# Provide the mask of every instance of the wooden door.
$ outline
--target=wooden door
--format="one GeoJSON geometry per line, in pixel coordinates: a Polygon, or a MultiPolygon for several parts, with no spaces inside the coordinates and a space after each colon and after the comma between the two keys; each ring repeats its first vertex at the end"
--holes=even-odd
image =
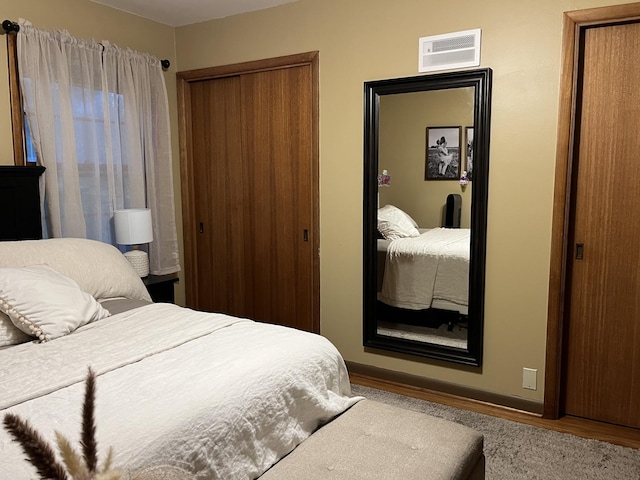
{"type": "Polygon", "coordinates": [[[319,332],[318,177],[317,52],[263,61],[178,73],[180,124],[187,305],[197,309],[220,312],[319,332]]]}
{"type": "Polygon", "coordinates": [[[313,185],[311,153],[312,147],[312,107],[311,70],[309,66],[294,67],[242,75],[242,101],[243,156],[246,160],[244,173],[247,204],[247,251],[252,272],[248,279],[247,302],[251,318],[310,330],[312,326],[314,245],[312,197],[313,185]]]}
{"type": "Polygon", "coordinates": [[[241,134],[241,87],[240,76],[194,82],[191,86],[190,106],[192,130],[191,135],[193,193],[195,200],[192,214],[195,220],[195,267],[197,276],[190,305],[200,310],[221,312],[238,316],[249,316],[246,306],[246,282],[247,268],[245,250],[246,245],[244,196],[246,189],[242,172],[243,163],[241,134]]]}
{"type": "Polygon", "coordinates": [[[575,142],[574,174],[572,232],[570,243],[568,317],[566,341],[564,412],[570,415],[640,428],[640,266],[640,170],[637,165],[640,146],[640,90],[637,83],[640,76],[640,23],[610,24],[585,29],[581,51],[582,66],[579,70],[575,142]]]}

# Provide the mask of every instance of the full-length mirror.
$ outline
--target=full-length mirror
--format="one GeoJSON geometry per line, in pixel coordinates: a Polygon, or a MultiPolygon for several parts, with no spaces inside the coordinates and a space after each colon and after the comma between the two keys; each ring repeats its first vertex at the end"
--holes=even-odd
{"type": "Polygon", "coordinates": [[[365,82],[364,270],[364,346],[478,366],[482,363],[487,203],[488,185],[491,69],[479,69],[414,77],[365,82]]]}

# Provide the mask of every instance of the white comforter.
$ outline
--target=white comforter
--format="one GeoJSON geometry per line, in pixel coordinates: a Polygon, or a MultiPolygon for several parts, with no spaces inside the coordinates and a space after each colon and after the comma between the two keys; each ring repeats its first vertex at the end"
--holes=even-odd
{"type": "MultiPolygon", "coordinates": [[[[0,416],[12,411],[27,420],[54,446],[54,431],[58,430],[78,446],[85,377],[89,364],[97,374],[96,420],[100,462],[104,460],[109,445],[115,449],[115,464],[132,472],[144,466],[167,464],[182,467],[194,473],[198,479],[248,479],[257,477],[301,442],[320,425],[350,407],[359,398],[350,398],[350,385],[343,359],[333,345],[323,337],[289,328],[216,314],[203,313],[167,304],[153,304],[114,316],[86,326],[69,335],[44,344],[23,344],[0,351],[0,416]]],[[[0,432],[0,478],[15,480],[36,478],[35,471],[3,428],[0,432]]]]}
{"type": "Polygon", "coordinates": [[[402,238],[391,241],[387,251],[382,289],[378,296],[381,301],[395,307],[417,310],[429,308],[438,301],[461,306],[462,311],[468,302],[470,230],[440,228],[426,231],[417,237],[402,238]]]}

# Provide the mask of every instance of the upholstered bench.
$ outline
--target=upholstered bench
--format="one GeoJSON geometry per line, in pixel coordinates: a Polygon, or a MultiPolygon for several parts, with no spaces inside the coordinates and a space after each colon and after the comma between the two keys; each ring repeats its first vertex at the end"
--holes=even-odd
{"type": "Polygon", "coordinates": [[[259,480],[366,480],[475,480],[484,479],[483,435],[470,428],[438,418],[369,400],[362,400],[338,417],[317,431],[263,475],[259,480]]]}

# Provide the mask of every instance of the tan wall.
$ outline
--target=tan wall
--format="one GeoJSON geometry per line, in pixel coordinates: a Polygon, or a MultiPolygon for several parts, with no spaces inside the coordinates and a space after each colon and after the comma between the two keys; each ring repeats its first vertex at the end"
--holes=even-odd
{"type": "MultiPolygon", "coordinates": [[[[166,77],[171,105],[176,194],[180,194],[174,71],[228,64],[314,50],[320,51],[321,332],[334,342],[347,360],[404,372],[541,402],[543,391],[522,390],[522,367],[537,368],[539,385],[543,383],[550,239],[563,11],[630,2],[619,0],[542,0],[478,2],[467,0],[450,0],[443,9],[442,2],[419,0],[302,0],[270,9],[175,29],[175,56],[173,29],[112,10],[86,0],[1,0],[3,18],[25,17],[41,28],[67,28],[73,35],[104,39],[173,60],[166,77]],[[479,370],[362,349],[362,276],[363,81],[416,75],[418,37],[482,27],[482,66],[494,70],[491,135],[484,366],[479,370]]],[[[11,140],[7,81],[0,81],[0,164],[12,164],[11,140]]],[[[0,78],[6,78],[6,53],[0,48],[0,78]]],[[[181,209],[177,208],[178,221],[181,226],[181,209]]]]}
{"type": "MultiPolygon", "coordinates": [[[[171,60],[171,68],[164,73],[168,92],[172,133],[174,184],[176,196],[176,214],[179,227],[179,238],[182,245],[180,189],[177,124],[176,83],[175,29],[86,0],[22,0],[16,1],[0,0],[1,21],[7,19],[17,22],[20,17],[31,22],[36,27],[44,29],[66,29],[74,36],[82,38],[92,38],[98,41],[105,40],[121,47],[127,47],[143,52],[147,52],[160,58],[171,60]]],[[[0,49],[0,164],[13,164],[13,153],[11,137],[11,124],[8,85],[7,58],[4,36],[1,36],[3,46],[0,49]]],[[[177,301],[183,301],[185,292],[180,282],[176,295],[177,301]]]]}
{"type": "Polygon", "coordinates": [[[627,2],[599,0],[474,1],[452,0],[446,3],[420,0],[302,0],[275,8],[177,29],[176,40],[180,71],[314,50],[320,51],[321,247],[321,332],[334,342],[347,360],[405,372],[541,402],[545,353],[551,221],[560,67],[562,16],[563,11],[627,2]],[[363,81],[417,75],[418,37],[482,27],[482,66],[494,70],[491,136],[491,161],[489,186],[484,365],[478,370],[364,350],[362,346],[362,278],[363,81]],[[538,391],[522,389],[522,367],[538,368],[538,391]]]}
{"type": "Polygon", "coordinates": [[[379,173],[386,168],[392,179],[391,186],[379,188],[379,207],[390,204],[407,212],[418,224],[421,228],[433,228],[443,226],[446,201],[449,194],[461,195],[462,203],[461,228],[470,228],[470,214],[472,182],[464,187],[456,180],[425,180],[426,132],[427,127],[450,126],[460,127],[460,157],[462,161],[460,168],[464,168],[465,142],[465,127],[473,126],[474,100],[474,89],[472,87],[397,95],[385,95],[380,98],[379,117],[379,149],[378,153],[379,173]]]}

